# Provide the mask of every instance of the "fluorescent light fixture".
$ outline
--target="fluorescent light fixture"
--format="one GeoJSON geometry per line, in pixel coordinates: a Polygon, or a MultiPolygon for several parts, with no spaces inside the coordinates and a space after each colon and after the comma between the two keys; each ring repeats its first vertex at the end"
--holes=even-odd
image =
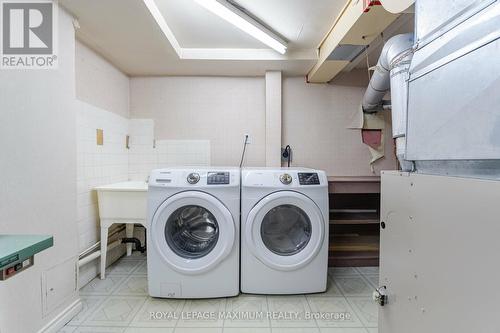
{"type": "Polygon", "coordinates": [[[275,50],[281,54],[285,54],[287,49],[287,44],[274,33],[252,18],[241,10],[225,0],[194,0],[199,4],[208,10],[222,18],[253,37],[275,50]]]}

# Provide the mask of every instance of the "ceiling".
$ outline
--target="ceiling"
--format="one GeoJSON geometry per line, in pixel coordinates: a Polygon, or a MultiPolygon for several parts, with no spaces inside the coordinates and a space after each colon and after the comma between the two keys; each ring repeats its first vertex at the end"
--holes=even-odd
{"type": "Polygon", "coordinates": [[[281,55],[200,6],[193,0],[154,0],[155,4],[182,49],[182,57],[178,55],[179,50],[173,47],[143,1],[139,0],[61,0],[58,2],[77,18],[80,27],[77,31],[77,38],[98,52],[127,74],[132,76],[161,75],[226,75],[249,76],[263,75],[266,70],[280,70],[289,76],[306,74],[317,61],[317,48],[345,4],[347,0],[240,0],[234,1],[288,41],[288,53],[281,55]]]}
{"type": "Polygon", "coordinates": [[[401,16],[383,32],[383,35],[378,38],[369,46],[367,50],[356,59],[354,60],[352,65],[348,69],[352,68],[361,69],[366,69],[375,66],[377,63],[383,47],[385,42],[395,35],[400,34],[410,33],[414,31],[414,26],[415,21],[413,13],[406,13],[399,15],[401,16]]]}

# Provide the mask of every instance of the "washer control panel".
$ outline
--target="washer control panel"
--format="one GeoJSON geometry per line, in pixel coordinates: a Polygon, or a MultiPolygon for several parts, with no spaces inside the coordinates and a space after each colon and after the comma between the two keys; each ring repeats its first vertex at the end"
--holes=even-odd
{"type": "Polygon", "coordinates": [[[298,173],[299,183],[301,185],[320,185],[320,181],[317,173],[298,173]]]}
{"type": "Polygon", "coordinates": [[[228,172],[208,172],[207,177],[207,185],[225,185],[230,184],[230,173],[228,172]]]}
{"type": "Polygon", "coordinates": [[[202,167],[196,168],[176,168],[174,167],[170,169],[158,169],[152,170],[149,180],[148,185],[151,188],[155,187],[162,188],[184,188],[223,187],[240,187],[240,169],[236,168],[206,168],[202,167]]]}

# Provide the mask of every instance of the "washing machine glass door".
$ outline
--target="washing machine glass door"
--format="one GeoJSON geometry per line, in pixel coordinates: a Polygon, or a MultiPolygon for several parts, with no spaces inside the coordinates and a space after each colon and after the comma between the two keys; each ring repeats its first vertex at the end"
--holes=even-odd
{"type": "Polygon", "coordinates": [[[323,243],[325,236],[325,221],[319,208],[311,199],[304,195],[293,191],[280,191],[269,195],[260,201],[249,213],[245,227],[246,244],[255,256],[265,264],[275,269],[284,270],[296,270],[310,262],[318,253],[323,243]]]}
{"type": "Polygon", "coordinates": [[[155,248],[166,263],[179,272],[189,274],[196,274],[205,272],[215,267],[229,255],[234,245],[236,230],[233,218],[228,209],[216,198],[206,193],[195,191],[187,191],[175,195],[163,202],[154,215],[152,220],[150,236],[155,248]]]}

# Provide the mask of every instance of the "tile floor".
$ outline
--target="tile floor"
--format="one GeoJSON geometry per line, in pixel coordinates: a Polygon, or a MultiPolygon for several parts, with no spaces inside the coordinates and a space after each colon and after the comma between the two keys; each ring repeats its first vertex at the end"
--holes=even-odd
{"type": "Polygon", "coordinates": [[[83,310],[59,332],[68,333],[99,333],[109,332],[132,333],[203,333],[244,333],[248,332],[267,333],[377,333],[377,307],[371,300],[371,294],[378,283],[378,267],[356,268],[334,268],[329,270],[329,284],[327,292],[313,295],[271,296],[241,295],[237,297],[207,300],[174,300],[150,298],[147,294],[147,270],[145,256],[135,252],[132,256],[123,258],[107,270],[108,275],[105,280],[95,279],[80,290],[83,306],[83,310]],[[248,317],[232,318],[209,318],[202,320],[189,318],[183,314],[205,313],[248,313],[248,317]],[[256,317],[256,313],[266,313],[275,311],[298,313],[298,318],[268,318],[267,315],[256,317]],[[307,318],[306,313],[315,314],[346,314],[345,319],[307,318]],[[151,318],[151,313],[157,313],[159,317],[151,318]]]}

